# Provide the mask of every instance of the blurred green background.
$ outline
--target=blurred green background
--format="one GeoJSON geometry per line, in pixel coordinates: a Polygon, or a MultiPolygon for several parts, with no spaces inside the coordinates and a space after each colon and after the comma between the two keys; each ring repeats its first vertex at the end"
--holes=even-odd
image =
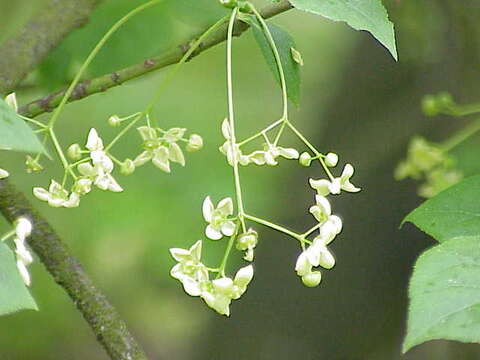
{"type": "MultiPolygon", "coordinates": [[[[186,247],[203,237],[202,200],[209,194],[215,201],[234,194],[231,171],[217,147],[223,142],[219,127],[226,113],[224,43],[188,62],[156,106],[154,114],[164,128],[182,126],[205,137],[205,149],[187,156],[187,167],[174,166],[169,176],[148,164],[131,176],[117,178],[126,191],[120,194],[96,192],[86,197],[78,209],[52,209],[35,200],[35,204],[48,218],[95,281],[121,313],[153,359],[296,359],[480,359],[479,346],[436,341],[419,346],[402,357],[399,350],[405,326],[407,282],[415,257],[434,242],[410,226],[397,229],[403,217],[422,200],[415,196],[416,183],[393,182],[392,173],[413,133],[439,142],[466,122],[445,117],[425,118],[420,111],[420,98],[426,93],[448,90],[463,102],[479,101],[480,7],[477,1],[435,0],[427,1],[389,0],[385,2],[396,25],[400,62],[395,63],[384,48],[365,33],[352,31],[347,26],[293,10],[274,19],[294,36],[304,59],[301,105],[297,110],[291,105],[291,118],[320,150],[338,152],[341,164],[352,162],[357,170],[354,181],[365,190],[359,194],[336,197],[332,207],[344,219],[344,231],[333,245],[338,265],[331,271],[325,271],[321,287],[306,289],[293,270],[299,250],[295,240],[255,225],[261,236],[255,259],[256,278],[243,298],[231,304],[232,317],[224,318],[207,308],[199,299],[186,296],[179,283],[168,276],[173,262],[168,253],[169,247],[186,247]]],[[[41,312],[28,311],[0,318],[0,360],[108,359],[72,303],[38,262],[32,264],[33,292],[41,312]]],[[[134,19],[115,35],[88,70],[87,78],[133,64],[183,42],[225,13],[215,0],[168,0],[134,19]]],[[[302,231],[313,223],[308,213],[314,194],[306,180],[322,176],[321,168],[300,168],[295,162],[284,161],[276,168],[253,167],[241,168],[246,205],[250,212],[302,231]]],[[[71,34],[25,82],[17,93],[22,104],[65,86],[101,35],[121,16],[143,1],[107,0],[96,11],[87,26],[71,34]]],[[[250,32],[234,41],[235,97],[241,139],[279,118],[281,111],[280,92],[250,32]]],[[[107,142],[118,131],[106,125],[110,114],[127,115],[143,109],[168,69],[163,70],[67,106],[58,127],[62,145],[85,141],[89,128],[95,127],[107,142]]],[[[33,186],[47,186],[51,176],[61,177],[60,169],[47,160],[48,174],[26,176],[21,154],[1,153],[1,165],[11,171],[13,181],[29,195],[33,186]]],[[[14,33],[43,2],[0,0],[0,41],[14,33]]],[[[459,147],[460,165],[468,174],[478,172],[478,137],[459,147]]],[[[133,157],[140,152],[137,134],[131,133],[117,148],[117,158],[133,157]]],[[[218,264],[227,242],[208,243],[204,252],[208,264],[218,264]]],[[[301,147],[295,137],[285,135],[284,146],[301,147]]],[[[230,264],[232,274],[241,262],[240,253],[230,264]]],[[[0,231],[10,228],[2,218],[0,231]]]]}

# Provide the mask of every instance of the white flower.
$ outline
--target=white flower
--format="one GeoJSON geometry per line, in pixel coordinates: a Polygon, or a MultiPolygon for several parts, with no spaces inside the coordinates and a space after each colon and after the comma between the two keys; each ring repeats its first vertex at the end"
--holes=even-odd
{"type": "Polygon", "coordinates": [[[203,203],[202,210],[204,218],[209,224],[206,228],[205,233],[207,237],[213,240],[217,240],[221,239],[223,235],[227,236],[231,236],[235,233],[236,226],[233,221],[228,219],[229,216],[233,214],[233,203],[230,197],[222,199],[215,208],[209,196],[207,196],[203,203]]]}
{"type": "Polygon", "coordinates": [[[172,256],[178,263],[170,271],[171,276],[181,281],[186,293],[192,296],[200,296],[202,292],[201,287],[202,282],[208,281],[208,271],[204,264],[200,263],[201,257],[202,240],[198,240],[189,250],[178,248],[171,248],[170,252],[172,256]]]}
{"type": "Polygon", "coordinates": [[[183,166],[185,166],[185,159],[180,146],[175,142],[181,139],[186,129],[177,128],[173,128],[165,132],[164,137],[159,137],[155,129],[147,126],[137,128],[144,142],[145,151],[138,155],[133,164],[138,167],[151,160],[153,164],[162,170],[168,173],[170,172],[170,161],[178,163],[183,166]]]}
{"type": "Polygon", "coordinates": [[[239,164],[244,166],[249,164],[250,160],[248,156],[244,155],[243,154],[240,148],[236,143],[232,146],[230,125],[227,117],[223,121],[221,126],[222,134],[226,140],[219,149],[222,154],[226,155],[228,164],[234,167],[234,163],[236,160],[239,164]]]}
{"type": "Polygon", "coordinates": [[[262,151],[255,151],[247,156],[249,160],[257,165],[262,165],[266,164],[270,166],[274,166],[278,164],[277,159],[279,156],[283,157],[287,159],[299,159],[299,154],[297,150],[292,148],[284,148],[279,146],[275,146],[269,143],[266,150],[262,151]]]}
{"type": "Polygon", "coordinates": [[[353,166],[350,164],[346,164],[340,177],[337,177],[330,181],[326,179],[315,180],[313,179],[309,179],[310,185],[312,188],[316,190],[319,195],[325,196],[329,194],[339,194],[343,190],[349,192],[357,192],[361,190],[360,188],[356,187],[350,182],[350,178],[353,176],[354,170],[353,166]]]}
{"type": "Polygon", "coordinates": [[[103,190],[109,190],[115,192],[124,191],[111,174],[114,168],[113,162],[104,150],[103,142],[93,127],[89,132],[86,147],[90,152],[91,163],[82,163],[77,166],[78,171],[86,178],[91,180],[97,187],[103,190]]]}
{"type": "Polygon", "coordinates": [[[319,271],[314,271],[306,275],[302,276],[302,281],[305,286],[310,287],[315,287],[319,285],[321,281],[322,277],[321,272],[319,271]]]}
{"type": "Polygon", "coordinates": [[[309,210],[312,215],[321,223],[325,221],[330,217],[331,213],[331,206],[329,202],[326,197],[319,195],[315,195],[316,201],[316,205],[313,205],[309,210]]]}
{"type": "Polygon", "coordinates": [[[31,254],[28,250],[25,245],[26,238],[31,235],[32,227],[32,223],[27,219],[23,217],[17,219],[15,223],[15,228],[16,236],[14,239],[14,243],[16,248],[15,252],[17,260],[16,262],[17,268],[24,282],[29,287],[31,283],[30,275],[28,271],[27,266],[33,262],[33,258],[31,254]]]}
{"type": "Polygon", "coordinates": [[[9,172],[1,168],[0,169],[0,179],[3,179],[9,177],[10,173],[9,175],[9,172]]]}
{"type": "Polygon", "coordinates": [[[253,261],[254,255],[254,249],[256,246],[258,242],[258,233],[254,230],[250,228],[247,232],[239,235],[237,239],[236,248],[239,250],[246,250],[246,255],[245,253],[244,259],[248,261],[253,261]]]}
{"type": "Polygon", "coordinates": [[[34,196],[43,201],[47,201],[50,206],[55,207],[63,207],[70,208],[79,206],[80,199],[79,194],[75,192],[70,193],[54,180],[51,180],[48,192],[46,189],[39,187],[34,187],[33,192],[34,196]]]}
{"type": "Polygon", "coordinates": [[[5,101],[11,108],[15,110],[15,112],[18,112],[18,106],[17,102],[16,95],[15,93],[10,93],[10,94],[6,96],[5,101]]]}
{"type": "Polygon", "coordinates": [[[335,260],[333,256],[327,248],[323,241],[319,238],[314,241],[305,252],[310,264],[315,267],[320,266],[326,269],[331,269],[335,264],[335,260]]]}

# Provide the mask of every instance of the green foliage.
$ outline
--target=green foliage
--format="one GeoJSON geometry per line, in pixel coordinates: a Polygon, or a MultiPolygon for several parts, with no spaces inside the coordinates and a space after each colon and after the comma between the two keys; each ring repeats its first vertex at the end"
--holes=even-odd
{"type": "Polygon", "coordinates": [[[13,253],[7,245],[0,243],[0,315],[9,314],[20,310],[27,309],[38,310],[37,305],[23,282],[15,264],[13,253]]]}
{"type": "Polygon", "coordinates": [[[480,342],[480,287],[477,282],[480,277],[480,236],[454,238],[431,249],[422,254],[417,261],[410,285],[409,293],[411,301],[409,311],[407,336],[403,346],[404,352],[416,345],[428,340],[439,339],[446,339],[467,342],[480,342]]]}
{"type": "Polygon", "coordinates": [[[413,223],[422,230],[435,238],[441,244],[427,251],[418,258],[411,281],[409,294],[410,300],[408,327],[403,349],[405,351],[416,345],[428,340],[437,339],[448,339],[469,342],[480,342],[480,288],[477,283],[480,276],[480,204],[478,200],[480,196],[480,176],[474,176],[448,189],[424,203],[408,215],[405,220],[413,223]]]}
{"type": "Polygon", "coordinates": [[[365,30],[369,32],[383,45],[388,49],[396,61],[398,59],[396,47],[394,29],[393,24],[389,21],[387,12],[380,0],[307,0],[290,0],[291,4],[296,8],[305,11],[320,15],[334,21],[341,21],[345,22],[351,27],[357,30],[365,30]]]}
{"type": "Polygon", "coordinates": [[[472,236],[480,234],[480,176],[473,176],[450,188],[429,200],[425,202],[406,217],[404,221],[412,222],[423,231],[435,238],[437,241],[442,242],[460,236],[472,236]]]}
{"type": "MultiPolygon", "coordinates": [[[[298,106],[300,98],[300,65],[296,62],[292,56],[291,48],[296,48],[294,40],[284,29],[274,24],[269,23],[268,26],[277,47],[280,57],[284,72],[287,89],[287,95],[292,102],[298,106]]],[[[273,73],[278,83],[280,84],[280,78],[277,66],[275,61],[274,54],[263,32],[260,24],[254,16],[246,18],[252,27],[256,41],[259,45],[267,63],[270,69],[273,73]]]]}
{"type": "Polygon", "coordinates": [[[36,153],[45,153],[45,150],[33,131],[17,113],[2,99],[0,99],[0,150],[9,150],[36,153]]]}

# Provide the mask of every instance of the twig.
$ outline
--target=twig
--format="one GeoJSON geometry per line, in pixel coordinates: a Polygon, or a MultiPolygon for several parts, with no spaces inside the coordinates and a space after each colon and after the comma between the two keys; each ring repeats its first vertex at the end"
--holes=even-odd
{"type": "Polygon", "coordinates": [[[89,16],[93,10],[102,0],[50,0],[38,11],[18,33],[3,43],[0,47],[0,94],[5,94],[14,90],[21,80],[32,70],[73,30],[84,25],[88,20],[89,16]]]}
{"type": "MultiPolygon", "coordinates": [[[[148,73],[168,66],[177,63],[188,50],[190,46],[195,40],[195,38],[156,57],[149,58],[138,64],[89,80],[83,81],[76,86],[69,100],[70,102],[82,99],[89,96],[122,84],[127,81],[144,75],[148,73]]],[[[19,108],[19,113],[28,117],[34,117],[46,112],[49,112],[56,108],[65,93],[65,89],[41,98],[19,108]]],[[[193,57],[214,46],[226,40],[226,27],[223,27],[202,44],[199,49],[191,56],[193,57]]],[[[284,0],[278,3],[267,5],[261,12],[262,17],[269,18],[293,8],[288,1],[284,0]]],[[[246,24],[239,21],[235,28],[236,30],[235,35],[239,36],[250,27],[246,24]]]]}

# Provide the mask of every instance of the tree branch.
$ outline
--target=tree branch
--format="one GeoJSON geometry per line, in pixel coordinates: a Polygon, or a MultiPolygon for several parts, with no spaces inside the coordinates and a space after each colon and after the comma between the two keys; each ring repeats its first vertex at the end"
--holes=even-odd
{"type": "Polygon", "coordinates": [[[0,211],[9,222],[13,222],[21,216],[25,216],[31,220],[33,225],[33,231],[28,241],[29,245],[33,249],[54,279],[69,295],[92,329],[97,339],[103,346],[111,358],[115,360],[146,360],[147,357],[128,330],[126,325],[117,312],[98,288],[96,288],[92,281],[85,272],[81,264],[70,254],[69,250],[46,220],[34,209],[24,195],[16,190],[14,186],[5,179],[0,181],[0,211]]]}
{"type": "Polygon", "coordinates": [[[47,4],[40,9],[31,19],[17,34],[6,41],[0,47],[0,72],[0,94],[5,94],[14,90],[21,80],[43,60],[63,39],[67,35],[73,30],[83,25],[87,22],[89,16],[93,10],[102,0],[50,0],[47,4]]]}
{"type": "MultiPolygon", "coordinates": [[[[76,101],[97,93],[105,91],[110,88],[120,85],[127,81],[144,75],[148,73],[168,66],[177,63],[189,49],[195,38],[172,49],[156,57],[150,58],[138,64],[89,80],[83,81],[77,85],[69,99],[69,102],[76,101]]],[[[64,89],[20,107],[19,113],[28,117],[34,117],[46,112],[50,112],[57,107],[65,93],[66,89],[64,89]]],[[[193,57],[214,46],[226,40],[226,25],[206,40],[192,56],[193,57]]],[[[271,4],[262,9],[261,14],[264,18],[270,18],[292,8],[288,1],[284,0],[278,3],[271,4]]],[[[250,27],[241,21],[237,21],[235,35],[239,36],[250,27]]]]}

